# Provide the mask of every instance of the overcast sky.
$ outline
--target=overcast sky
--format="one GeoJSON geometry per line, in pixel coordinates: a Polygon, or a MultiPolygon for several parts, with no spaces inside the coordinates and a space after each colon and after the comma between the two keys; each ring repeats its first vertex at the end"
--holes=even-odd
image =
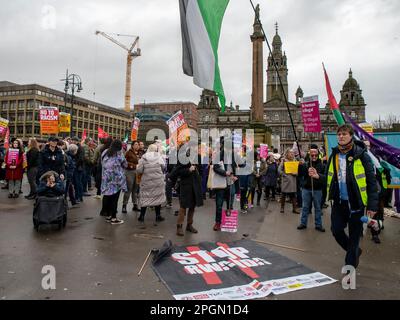
{"type": "MultiPolygon", "coordinates": [[[[133,102],[190,101],[198,103],[201,89],[193,85],[192,79],[183,74],[181,66],[181,39],[178,0],[70,0],[66,1],[54,0],[0,0],[0,80],[7,80],[21,84],[36,83],[63,91],[62,79],[66,69],[81,76],[84,90],[80,95],[89,99],[94,99],[98,102],[122,108],[124,99],[126,52],[108,40],[94,34],[95,30],[124,34],[139,35],[142,56],[133,61],[133,102]]],[[[372,120],[390,113],[400,115],[400,0],[259,0],[261,11],[261,20],[270,42],[275,32],[274,23],[279,22],[279,30],[288,59],[289,77],[289,99],[294,102],[294,93],[300,84],[306,96],[319,94],[323,106],[327,100],[321,62],[325,62],[334,92],[338,100],[340,91],[351,67],[360,85],[367,104],[367,120],[372,120]]],[[[249,108],[251,96],[251,78],[252,56],[250,37],[254,16],[249,0],[231,0],[226,11],[221,36],[219,52],[221,75],[228,103],[238,104],[243,108],[249,108]]],[[[119,41],[129,44],[132,38],[122,37],[119,41]]],[[[264,55],[266,61],[269,52],[265,44],[264,55]]]]}

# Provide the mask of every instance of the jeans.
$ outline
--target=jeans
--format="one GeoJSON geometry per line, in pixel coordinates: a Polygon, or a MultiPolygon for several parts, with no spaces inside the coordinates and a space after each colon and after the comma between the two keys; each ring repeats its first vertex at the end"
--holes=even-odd
{"type": "Polygon", "coordinates": [[[322,194],[322,190],[314,190],[314,195],[313,197],[312,190],[308,189],[302,189],[302,207],[301,224],[307,227],[308,215],[311,211],[312,207],[312,205],[314,205],[315,215],[315,226],[318,227],[322,227],[322,217],[321,219],[322,213],[321,208],[322,194]]]}
{"type": "Polygon", "coordinates": [[[349,205],[348,201],[343,201],[340,203],[334,202],[331,215],[331,230],[337,242],[346,252],[346,256],[345,261],[346,265],[351,265],[356,268],[358,266],[359,246],[360,239],[363,229],[363,224],[360,219],[364,214],[364,209],[354,213],[350,213],[349,205]],[[345,229],[348,225],[349,235],[345,234],[345,229]]]}
{"type": "Polygon", "coordinates": [[[9,193],[12,194],[14,193],[15,194],[19,195],[19,193],[21,186],[21,180],[9,180],[8,183],[9,193]]]}
{"type": "Polygon", "coordinates": [[[171,180],[167,178],[166,181],[165,189],[166,191],[166,196],[167,204],[172,204],[173,190],[173,184],[171,180]]]}
{"type": "Polygon", "coordinates": [[[73,183],[75,190],[75,194],[76,200],[83,201],[83,186],[84,182],[83,179],[84,175],[84,171],[76,170],[75,169],[73,176],[73,183]]]}
{"type": "Polygon", "coordinates": [[[138,186],[136,182],[136,170],[125,170],[126,179],[127,185],[127,192],[124,193],[123,200],[123,204],[125,207],[128,203],[131,196],[132,196],[132,203],[137,206],[137,186],[138,186]]]}
{"type": "Polygon", "coordinates": [[[222,210],[224,201],[226,201],[227,203],[227,207],[229,210],[228,206],[228,201],[229,203],[229,207],[232,208],[233,206],[234,199],[235,195],[235,189],[233,185],[232,187],[228,187],[224,189],[218,189],[214,190],[216,195],[216,213],[215,222],[217,223],[221,223],[222,219],[222,210]]]}

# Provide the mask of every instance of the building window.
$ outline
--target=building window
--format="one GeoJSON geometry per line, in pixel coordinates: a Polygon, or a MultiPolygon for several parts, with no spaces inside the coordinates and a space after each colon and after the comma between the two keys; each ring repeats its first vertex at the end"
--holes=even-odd
{"type": "Polygon", "coordinates": [[[6,111],[8,108],[8,101],[3,101],[1,106],[1,110],[6,111]]]}
{"type": "Polygon", "coordinates": [[[36,134],[40,134],[40,126],[35,126],[34,132],[35,136],[36,134]]]}
{"type": "Polygon", "coordinates": [[[26,133],[27,135],[32,134],[32,126],[26,126],[26,133]]]}
{"type": "Polygon", "coordinates": [[[8,109],[12,110],[16,110],[16,101],[11,101],[10,104],[10,108],[8,109]]]}
{"type": "Polygon", "coordinates": [[[23,134],[24,128],[23,126],[18,126],[17,128],[17,132],[19,135],[23,134]]]}
{"type": "Polygon", "coordinates": [[[279,121],[279,115],[280,114],[276,113],[274,115],[274,121],[279,121]]]}

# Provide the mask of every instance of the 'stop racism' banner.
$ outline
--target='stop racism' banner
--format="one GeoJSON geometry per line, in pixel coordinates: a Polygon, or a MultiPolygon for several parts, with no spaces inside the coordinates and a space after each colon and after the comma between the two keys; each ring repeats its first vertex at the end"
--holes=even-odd
{"type": "Polygon", "coordinates": [[[40,122],[41,134],[58,134],[59,132],[59,112],[57,107],[44,106],[40,106],[39,109],[39,118],[40,122]]]}
{"type": "Polygon", "coordinates": [[[173,246],[170,256],[163,257],[158,263],[153,264],[153,269],[172,293],[175,299],[183,300],[254,299],[264,297],[270,294],[281,294],[292,291],[320,286],[332,283],[336,280],[308,268],[281,255],[267,249],[250,240],[240,240],[232,243],[219,243],[204,242],[194,246],[173,246]]]}

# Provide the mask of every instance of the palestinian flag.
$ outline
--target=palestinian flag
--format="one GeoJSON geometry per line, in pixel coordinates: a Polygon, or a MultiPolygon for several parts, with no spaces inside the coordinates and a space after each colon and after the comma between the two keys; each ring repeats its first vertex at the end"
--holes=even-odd
{"type": "Polygon", "coordinates": [[[324,73],[325,77],[326,87],[327,92],[330,105],[330,107],[339,126],[345,124],[345,121],[342,114],[341,113],[338,104],[332,91],[328,75],[327,74],[324,64],[323,65],[324,73]]]}
{"type": "Polygon", "coordinates": [[[229,0],[179,0],[180,7],[181,25],[183,49],[183,70],[186,75],[193,77],[193,83],[202,88],[214,91],[218,94],[222,111],[225,112],[225,97],[220,75],[220,71],[218,65],[218,47],[222,22],[225,11],[228,4],[229,0]]]}

